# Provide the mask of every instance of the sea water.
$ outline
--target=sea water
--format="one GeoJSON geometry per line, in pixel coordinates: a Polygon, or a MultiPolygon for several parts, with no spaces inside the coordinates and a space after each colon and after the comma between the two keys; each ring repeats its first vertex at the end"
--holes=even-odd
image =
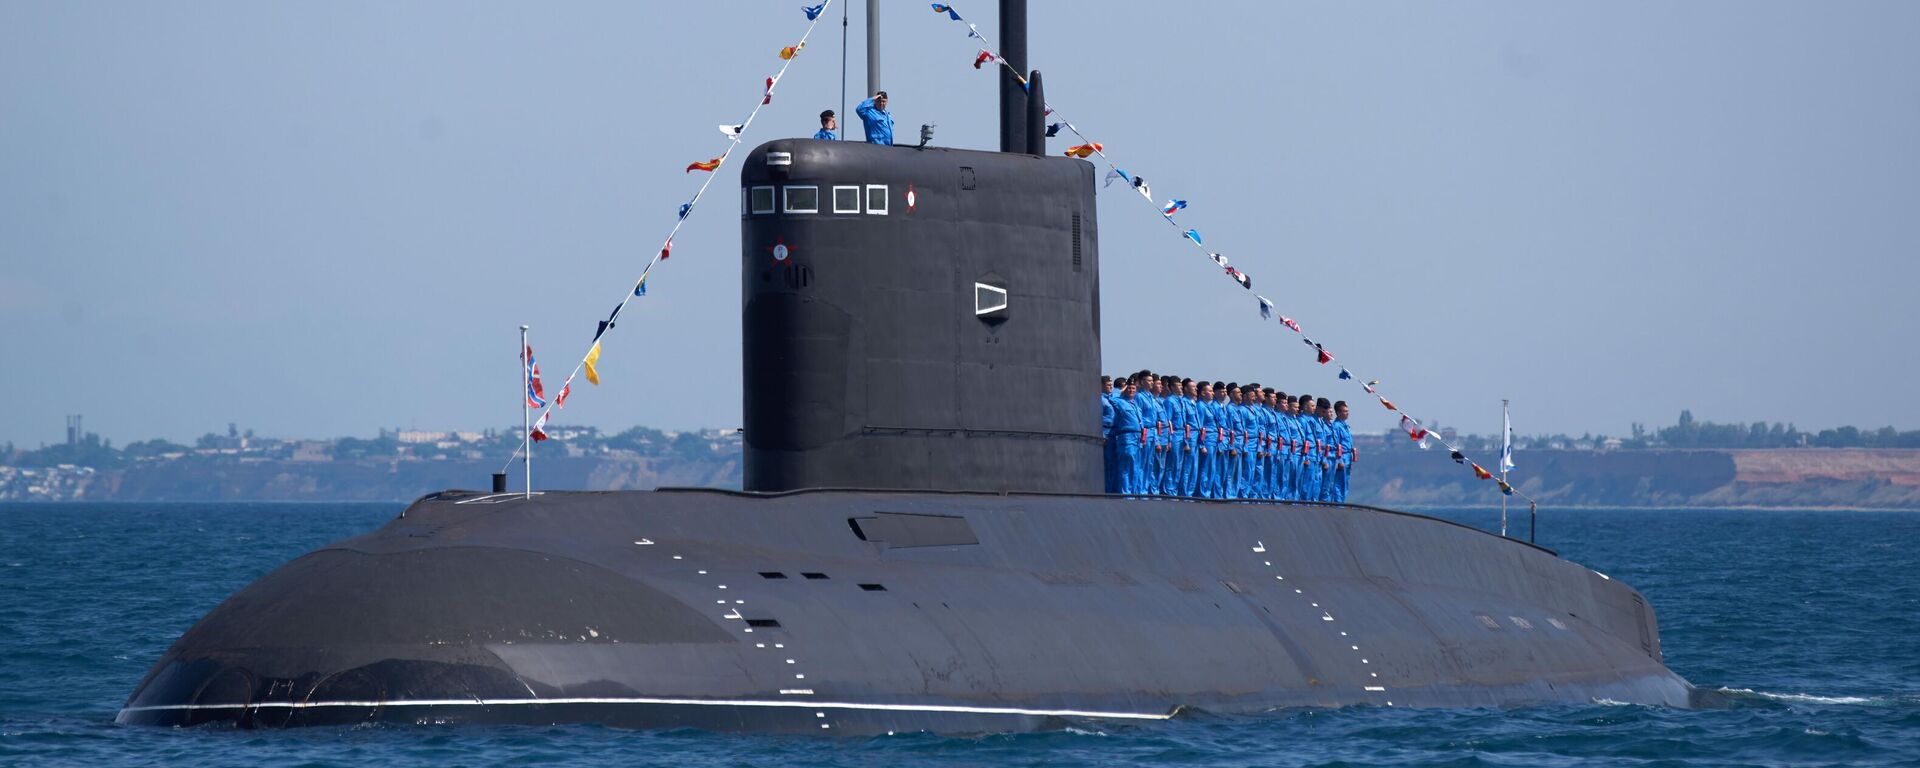
{"type": "MultiPolygon", "coordinates": [[[[0,765],[386,766],[509,765],[627,766],[1054,765],[1849,765],[1920,765],[1920,513],[1717,510],[1546,510],[1540,522],[1539,543],[1642,590],[1658,612],[1667,664],[1705,692],[1712,708],[1679,710],[1604,702],[1508,709],[1416,710],[1366,707],[1286,710],[1255,716],[1196,714],[1152,725],[1083,721],[1053,732],[946,737],[920,734],[854,739],[618,730],[593,726],[535,727],[374,726],[250,731],[225,728],[171,729],[115,725],[114,712],[168,645],[226,596],[301,552],[377,527],[400,510],[397,504],[98,504],[0,504],[0,765]]],[[[1433,513],[1481,527],[1497,526],[1497,509],[1453,509],[1433,513]]]]}

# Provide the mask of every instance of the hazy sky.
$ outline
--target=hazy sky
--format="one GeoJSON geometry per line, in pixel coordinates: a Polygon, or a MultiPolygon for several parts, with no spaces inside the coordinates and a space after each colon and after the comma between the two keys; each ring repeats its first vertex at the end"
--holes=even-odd
{"type": "MultiPolygon", "coordinates": [[[[1192,202],[1182,220],[1251,274],[1261,292],[1412,413],[1477,432],[1497,430],[1499,399],[1512,398],[1518,430],[1625,433],[1631,421],[1669,424],[1682,407],[1707,420],[1920,426],[1917,289],[1920,270],[1920,2],[1075,2],[1035,0],[1032,45],[1052,102],[1157,190],[1192,202]]],[[[740,121],[804,24],[800,0],[660,3],[331,2],[133,3],[0,0],[0,441],[58,441],[68,412],[111,439],[188,438],[232,422],[275,436],[371,435],[379,426],[442,429],[518,424],[516,326],[528,322],[553,388],[701,181],[681,168],[723,148],[715,124],[740,121]]],[[[578,387],[561,423],[680,428],[740,423],[738,165],[729,167],[605,349],[602,387],[578,387]]],[[[1356,398],[1302,347],[1126,191],[1101,193],[1105,368],[1175,370],[1356,398]]],[[[962,28],[917,2],[886,2],[884,78],[902,134],[934,121],[942,145],[993,148],[998,97],[962,28]]],[[[840,106],[838,6],[748,138],[810,135],[819,109],[840,106]]],[[[854,4],[851,99],[864,89],[862,6],[854,4]]],[[[994,31],[994,2],[961,0],[959,11],[994,31]]],[[[1390,426],[1378,406],[1357,409],[1359,429],[1390,426]]]]}

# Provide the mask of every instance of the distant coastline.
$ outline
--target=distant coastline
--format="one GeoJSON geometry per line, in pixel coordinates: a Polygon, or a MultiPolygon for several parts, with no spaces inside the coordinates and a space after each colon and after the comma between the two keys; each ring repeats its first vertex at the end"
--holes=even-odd
{"type": "MultiPolygon", "coordinates": [[[[1530,450],[1517,453],[1513,484],[1548,507],[1920,510],[1920,449],[1754,449],[1530,450]]],[[[511,449],[475,459],[464,452],[294,459],[219,451],[137,460],[115,468],[64,464],[47,467],[0,466],[0,501],[406,501],[446,489],[485,489],[511,449]]],[[[678,450],[581,449],[544,443],[535,464],[534,487],[571,490],[636,490],[667,486],[739,488],[741,467],[738,433],[709,431],[678,441],[678,450]]],[[[1491,483],[1476,480],[1441,453],[1408,446],[1361,452],[1351,501],[1392,508],[1497,506],[1501,496],[1491,483]]],[[[511,465],[515,488],[519,486],[520,465],[511,465]]]]}

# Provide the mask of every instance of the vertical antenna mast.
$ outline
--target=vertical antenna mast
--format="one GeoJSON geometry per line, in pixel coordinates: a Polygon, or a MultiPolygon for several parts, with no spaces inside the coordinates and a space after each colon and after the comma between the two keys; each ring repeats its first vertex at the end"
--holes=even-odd
{"type": "MultiPolygon", "coordinates": [[[[1503,486],[1507,483],[1508,479],[1507,461],[1510,448],[1510,418],[1508,414],[1509,401],[1503,398],[1502,402],[1503,414],[1503,423],[1501,460],[1501,471],[1500,476],[1503,486]]],[[[1508,529],[1507,494],[1503,491],[1501,498],[1502,503],[1501,512],[1501,536],[1506,538],[1508,529]]]]}
{"type": "Polygon", "coordinates": [[[523,404],[523,439],[525,447],[524,461],[525,473],[525,497],[531,499],[531,454],[533,442],[531,435],[529,403],[528,399],[532,390],[531,383],[531,357],[527,334],[529,329],[529,325],[521,325],[522,367],[522,383],[520,397],[523,404]]]}
{"type": "Polygon", "coordinates": [[[843,140],[848,139],[845,123],[847,119],[846,99],[846,92],[848,61],[848,32],[849,3],[843,3],[842,7],[843,11],[842,69],[841,78],[841,94],[839,110],[837,114],[840,125],[840,135],[843,140]]]}
{"type": "Polygon", "coordinates": [[[870,95],[881,90],[880,61],[879,4],[878,0],[866,0],[867,64],[867,94],[870,95]]]}
{"type": "Polygon", "coordinates": [[[1010,69],[1002,69],[999,79],[1000,87],[1000,152],[1025,153],[1029,151],[1027,132],[1028,94],[1014,73],[1026,74],[1028,69],[1027,20],[1027,0],[999,0],[999,40],[1002,56],[1010,69]]]}

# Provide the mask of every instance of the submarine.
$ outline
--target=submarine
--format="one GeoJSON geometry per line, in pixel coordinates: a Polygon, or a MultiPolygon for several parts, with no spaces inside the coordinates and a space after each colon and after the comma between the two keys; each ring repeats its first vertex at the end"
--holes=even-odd
{"type": "MultiPolygon", "coordinates": [[[[136,686],[115,719],[133,725],[563,724],[843,735],[1033,731],[1084,721],[1153,722],[1192,712],[1257,713],[1292,707],[1499,707],[1600,700],[1686,708],[1692,687],[1663,664],[1655,611],[1636,589],[1542,547],[1432,517],[1353,504],[1122,496],[1102,493],[1099,262],[1093,165],[1045,153],[1040,74],[1030,74],[1031,92],[1001,75],[1000,152],[791,138],[768,141],[747,154],[740,176],[744,489],[515,493],[450,490],[422,497],[381,528],[304,554],[238,591],[183,633],[136,686]]],[[[1024,4],[1002,0],[1001,36],[1015,71],[1025,71],[1024,4]]]]}

